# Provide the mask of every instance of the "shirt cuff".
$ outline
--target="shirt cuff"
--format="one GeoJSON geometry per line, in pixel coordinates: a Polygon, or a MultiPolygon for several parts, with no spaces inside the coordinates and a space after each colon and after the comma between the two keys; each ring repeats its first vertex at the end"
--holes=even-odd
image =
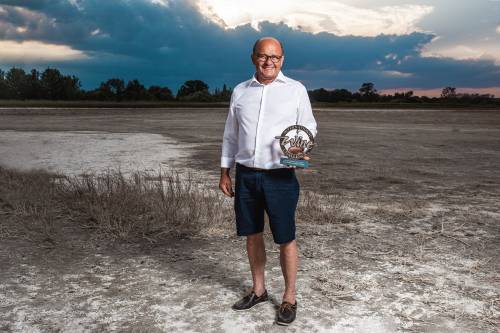
{"type": "Polygon", "coordinates": [[[226,157],[222,156],[224,157],[221,157],[221,168],[229,168],[233,167],[235,160],[234,158],[226,157]]]}

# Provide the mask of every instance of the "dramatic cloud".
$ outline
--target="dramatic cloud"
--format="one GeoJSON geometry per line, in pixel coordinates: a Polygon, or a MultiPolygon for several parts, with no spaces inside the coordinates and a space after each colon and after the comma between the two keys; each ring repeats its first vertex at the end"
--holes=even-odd
{"type": "Polygon", "coordinates": [[[80,51],[74,50],[67,46],[61,45],[48,44],[36,41],[15,42],[13,41],[0,41],[0,59],[7,62],[15,62],[19,61],[26,62],[41,62],[39,63],[55,61],[69,61],[77,59],[84,59],[88,57],[80,51]]]}
{"type": "Polygon", "coordinates": [[[243,25],[249,24],[257,30],[259,24],[265,21],[273,23],[284,23],[293,28],[315,33],[322,32],[329,32],[341,36],[351,35],[360,36],[376,36],[382,33],[400,35],[418,31],[416,24],[424,16],[433,11],[431,6],[412,5],[386,6],[375,9],[368,9],[347,5],[339,1],[325,0],[276,0],[272,1],[262,0],[255,0],[251,2],[244,0],[199,0],[198,5],[202,13],[214,22],[224,27],[233,28],[243,25]]]}
{"type": "MultiPolygon", "coordinates": [[[[260,21],[255,30],[252,26],[253,21],[233,28],[221,27],[223,23],[199,11],[199,2],[175,0],[107,0],[63,0],[15,1],[0,0],[0,66],[4,69],[14,65],[26,68],[53,66],[80,77],[86,88],[96,87],[102,80],[112,77],[137,78],[148,85],[157,84],[167,85],[174,89],[187,79],[202,79],[214,87],[226,83],[232,86],[250,76],[254,72],[250,59],[251,47],[257,38],[268,35],[277,36],[284,44],[286,53],[284,72],[302,81],[310,88],[324,87],[357,89],[362,82],[373,81],[379,89],[399,87],[439,88],[448,85],[468,87],[487,87],[500,86],[500,69],[489,56],[472,52],[476,49],[471,46],[471,56],[453,60],[447,55],[426,53],[428,45],[435,43],[437,35],[417,27],[405,17],[399,25],[389,18],[386,27],[399,27],[399,33],[363,36],[343,35],[326,32],[313,33],[292,24],[260,21]]],[[[382,9],[367,7],[366,13],[381,13],[382,9]]],[[[407,8],[385,2],[383,8],[407,8]]],[[[346,29],[341,23],[338,29],[346,29]]],[[[418,8],[432,7],[427,4],[418,8]]],[[[330,18],[337,16],[328,14],[330,18]]]]}
{"type": "Polygon", "coordinates": [[[500,35],[494,32],[499,23],[500,13],[500,1],[481,0],[477,1],[433,0],[418,0],[422,3],[434,3],[434,10],[432,15],[428,15],[420,21],[419,26],[426,31],[432,31],[438,38],[426,46],[424,56],[431,55],[437,56],[452,57],[456,59],[465,59],[469,58],[482,59],[494,59],[499,66],[500,64],[500,35]]]}

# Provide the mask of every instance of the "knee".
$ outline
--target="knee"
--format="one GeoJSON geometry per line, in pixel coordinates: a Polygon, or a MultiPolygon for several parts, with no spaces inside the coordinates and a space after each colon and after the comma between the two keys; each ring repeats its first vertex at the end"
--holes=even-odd
{"type": "Polygon", "coordinates": [[[249,243],[253,243],[262,242],[263,240],[263,232],[259,232],[261,233],[257,233],[250,235],[247,236],[247,240],[249,243]]]}
{"type": "Polygon", "coordinates": [[[283,250],[293,249],[296,248],[296,240],[294,239],[292,240],[284,243],[280,243],[280,249],[283,250]]]}

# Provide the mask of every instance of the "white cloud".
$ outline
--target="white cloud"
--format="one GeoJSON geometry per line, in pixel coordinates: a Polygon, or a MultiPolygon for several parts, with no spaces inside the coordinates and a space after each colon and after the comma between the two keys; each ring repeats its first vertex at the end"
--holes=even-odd
{"type": "Polygon", "coordinates": [[[323,32],[329,32],[341,36],[349,35],[366,36],[375,36],[383,33],[401,35],[420,30],[417,25],[422,18],[432,12],[433,7],[424,5],[406,5],[388,6],[372,9],[368,9],[345,4],[338,1],[322,0],[276,0],[272,1],[262,0],[255,0],[251,2],[244,0],[196,0],[201,13],[214,22],[227,28],[231,28],[250,23],[254,28],[258,28],[259,23],[266,20],[275,23],[283,22],[291,27],[314,33],[323,32]]]}
{"type": "Polygon", "coordinates": [[[37,61],[43,62],[48,61],[62,61],[89,58],[88,56],[79,50],[75,50],[65,45],[58,45],[45,43],[38,41],[26,41],[20,42],[5,40],[0,41],[0,59],[4,62],[14,62],[37,61]]]}
{"type": "Polygon", "coordinates": [[[390,77],[394,77],[405,78],[411,77],[414,75],[411,73],[407,73],[393,70],[391,71],[383,71],[383,74],[390,77]]]}
{"type": "Polygon", "coordinates": [[[167,0],[150,0],[151,2],[151,3],[159,5],[164,7],[168,7],[169,5],[169,1],[167,0]]]}
{"type": "Polygon", "coordinates": [[[496,30],[497,34],[499,34],[500,36],[500,25],[498,26],[497,26],[496,30]]]}
{"type": "Polygon", "coordinates": [[[81,5],[78,1],[79,0],[68,0],[68,2],[79,10],[81,10],[79,11],[83,10],[82,6],[81,5]]]}
{"type": "Polygon", "coordinates": [[[428,57],[448,57],[460,60],[474,59],[478,59],[484,55],[484,51],[464,45],[455,45],[453,46],[449,46],[445,48],[436,49],[432,49],[426,48],[423,50],[422,55],[428,57]]]}
{"type": "Polygon", "coordinates": [[[425,57],[446,57],[461,60],[477,60],[481,59],[494,61],[498,65],[500,66],[500,46],[494,43],[482,44],[467,44],[451,45],[444,43],[441,44],[433,42],[425,46],[421,54],[425,57]]]}

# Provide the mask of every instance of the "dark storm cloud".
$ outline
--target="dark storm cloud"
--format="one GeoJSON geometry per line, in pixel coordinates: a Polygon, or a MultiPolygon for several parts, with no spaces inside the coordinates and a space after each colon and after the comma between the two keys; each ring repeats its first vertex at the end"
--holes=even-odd
{"type": "MultiPolygon", "coordinates": [[[[380,88],[402,86],[437,87],[445,85],[470,86],[500,86],[499,68],[490,61],[462,61],[434,58],[421,58],[420,51],[434,36],[429,34],[417,33],[401,36],[382,35],[375,37],[336,36],[328,33],[312,34],[292,29],[283,24],[262,23],[259,32],[247,25],[231,30],[224,30],[205,18],[188,1],[171,1],[167,7],[147,1],[98,0],[66,1],[0,1],[0,38],[4,40],[36,40],[56,44],[63,44],[86,53],[91,58],[48,64],[26,63],[24,67],[55,66],[80,77],[87,88],[94,87],[101,81],[113,76],[129,79],[138,78],[146,84],[164,84],[176,89],[184,80],[197,78],[205,80],[212,86],[219,86],[225,83],[232,85],[249,77],[253,73],[250,58],[251,47],[256,39],[265,35],[272,35],[283,41],[286,53],[284,71],[305,82],[309,88],[323,87],[346,87],[352,89],[358,88],[361,82],[372,81],[380,88]]],[[[4,63],[0,60],[2,67],[21,64],[4,63]]]]}

